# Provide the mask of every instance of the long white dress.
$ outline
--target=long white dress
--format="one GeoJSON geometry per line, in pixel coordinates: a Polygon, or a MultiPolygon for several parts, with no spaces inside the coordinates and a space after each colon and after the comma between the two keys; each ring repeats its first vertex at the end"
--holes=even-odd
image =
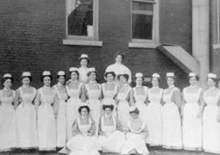
{"type": "Polygon", "coordinates": [[[80,100],[80,95],[81,89],[83,84],[81,83],[80,83],[78,88],[77,89],[69,88],[69,86],[66,86],[67,93],[70,98],[68,99],[66,107],[66,124],[67,136],[67,140],[69,140],[72,136],[72,127],[73,123],[75,120],[79,115],[78,109],[79,107],[82,103],[81,98],[80,100]]]}
{"type": "Polygon", "coordinates": [[[185,87],[183,91],[183,97],[186,102],[183,112],[183,145],[184,149],[191,150],[201,150],[202,144],[202,119],[197,117],[200,111],[200,107],[199,102],[202,90],[202,89],[198,87],[196,92],[195,93],[189,92],[189,89],[192,87],[185,87]]]}
{"type": "Polygon", "coordinates": [[[207,92],[208,91],[207,89],[204,93],[204,100],[206,104],[203,115],[203,147],[204,151],[214,153],[220,154],[220,122],[217,122],[217,117],[219,110],[218,101],[220,97],[220,90],[216,90],[218,91],[217,95],[208,95],[207,92]]]}
{"type": "Polygon", "coordinates": [[[173,95],[174,91],[178,88],[174,87],[171,91],[172,92],[167,93],[167,88],[165,91],[164,89],[163,100],[165,103],[165,105],[163,107],[163,146],[164,148],[175,149],[181,149],[182,147],[182,138],[181,125],[181,121],[179,111],[177,106],[172,100],[173,95]]]}
{"type": "Polygon", "coordinates": [[[146,124],[147,114],[147,107],[145,103],[147,96],[148,88],[145,86],[143,86],[144,90],[144,94],[138,94],[138,93],[135,86],[133,89],[135,102],[135,106],[139,109],[140,113],[139,112],[139,116],[146,124]]]}
{"type": "Polygon", "coordinates": [[[97,86],[98,84],[98,89],[91,89],[88,84],[85,85],[87,90],[88,99],[90,110],[90,114],[93,119],[94,119],[96,126],[96,135],[98,135],[98,131],[99,121],[101,113],[101,102],[99,98],[100,98],[101,94],[101,87],[98,83],[97,86]]]}
{"type": "Polygon", "coordinates": [[[28,148],[34,148],[38,147],[38,143],[37,126],[37,116],[35,108],[33,104],[33,100],[35,99],[36,95],[36,89],[32,87],[29,87],[33,89],[33,92],[30,91],[29,93],[23,91],[23,87],[21,87],[18,89],[19,93],[19,97],[20,103],[16,110],[16,116],[17,126],[18,136],[17,134],[18,140],[18,147],[21,148],[27,149],[28,148]]]}
{"type": "Polygon", "coordinates": [[[58,105],[57,124],[56,122],[57,136],[57,147],[64,147],[66,143],[66,105],[67,103],[66,104],[67,97],[68,99],[67,93],[65,87],[63,89],[66,91],[61,92],[59,89],[59,86],[55,85],[54,88],[57,94],[59,102],[58,105]]]}
{"type": "Polygon", "coordinates": [[[130,90],[133,88],[129,87],[128,87],[127,91],[123,92],[120,92],[119,90],[117,97],[117,98],[119,101],[117,110],[118,116],[119,121],[121,122],[123,127],[127,127],[127,123],[130,117],[129,111],[129,107],[130,107],[128,102],[127,100],[128,94],[129,96],[130,90]]]}
{"type": "Polygon", "coordinates": [[[79,69],[78,67],[79,77],[79,81],[83,83],[84,83],[84,84],[89,82],[89,79],[87,75],[89,71],[89,68],[85,67],[84,69],[84,67],[80,67],[79,69]]]}
{"type": "Polygon", "coordinates": [[[110,90],[106,89],[106,84],[102,84],[101,86],[102,86],[103,97],[102,102],[102,106],[103,104],[108,105],[113,105],[114,107],[113,111],[112,112],[114,116],[117,116],[116,111],[117,110],[116,107],[116,102],[114,98],[116,96],[117,92],[117,85],[114,85],[114,89],[112,90],[110,90]]]}
{"type": "Polygon", "coordinates": [[[149,133],[149,136],[148,136],[146,141],[149,145],[153,146],[157,146],[162,145],[163,139],[163,126],[162,113],[163,107],[161,103],[162,99],[163,91],[163,89],[159,88],[151,88],[149,89],[148,90],[148,97],[149,103],[147,107],[147,125],[149,133]],[[153,89],[158,89],[158,91],[153,91],[153,89]]]}
{"type": "Polygon", "coordinates": [[[78,128],[76,129],[79,130],[79,133],[72,137],[67,143],[67,148],[71,151],[69,155],[99,155],[99,151],[98,153],[99,147],[98,140],[96,136],[89,136],[87,135],[91,129],[93,125],[93,123],[91,119],[89,117],[89,123],[87,124],[81,124],[80,119],[79,117],[76,121],[75,119],[74,128],[78,128]]]}
{"type": "Polygon", "coordinates": [[[99,135],[99,143],[102,150],[104,152],[120,153],[123,145],[124,145],[125,139],[125,134],[117,129],[117,121],[115,116],[112,116],[111,118],[113,122],[113,124],[111,125],[105,123],[105,116],[102,116],[100,120],[101,121],[100,124],[101,131],[104,132],[105,135],[99,135]]]}
{"type": "Polygon", "coordinates": [[[3,90],[1,90],[0,93],[0,99],[1,103],[0,108],[0,152],[4,151],[8,151],[12,148],[13,148],[17,147],[17,143],[16,122],[16,114],[14,108],[12,104],[14,101],[15,97],[15,93],[13,90],[11,96],[7,96],[3,95],[3,90]]]}
{"type": "MultiPolygon", "coordinates": [[[[54,89],[51,88],[52,93],[50,94],[44,94],[43,89],[45,88],[43,87],[39,89],[38,92],[40,96],[40,105],[38,108],[38,122],[37,120],[38,126],[38,136],[39,146],[39,150],[55,150],[56,146],[56,122],[55,118],[54,111],[52,104],[54,104],[55,100],[56,93],[54,89]]],[[[49,89],[48,87],[47,89],[49,89]]]]}
{"type": "Polygon", "coordinates": [[[129,131],[126,135],[126,140],[124,146],[123,145],[121,154],[126,154],[130,153],[130,151],[134,150],[138,153],[140,154],[144,154],[144,155],[149,153],[149,152],[146,146],[145,141],[146,137],[146,133],[144,132],[147,132],[146,128],[146,124],[140,119],[139,118],[135,120],[132,118],[126,123],[128,123],[128,127],[129,131]]]}

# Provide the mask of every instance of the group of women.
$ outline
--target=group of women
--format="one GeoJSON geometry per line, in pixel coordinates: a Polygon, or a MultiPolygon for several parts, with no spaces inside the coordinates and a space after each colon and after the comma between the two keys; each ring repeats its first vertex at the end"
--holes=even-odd
{"type": "Polygon", "coordinates": [[[68,151],[70,155],[85,155],[89,154],[96,155],[100,154],[100,151],[127,154],[137,153],[142,154],[149,154],[146,144],[153,146],[161,146],[170,149],[203,150],[207,152],[220,153],[220,90],[215,87],[217,80],[217,76],[210,72],[207,77],[207,83],[208,89],[204,90],[198,86],[198,76],[194,73],[189,73],[189,80],[190,86],[184,88],[182,92],[175,85],[175,75],[172,71],[166,74],[168,88],[164,89],[159,87],[161,77],[158,73],[154,73],[151,79],[152,85],[151,89],[142,85],[143,81],[143,73],[135,73],[135,80],[136,86],[132,88],[129,83],[131,82],[131,73],[129,69],[121,63],[124,58],[123,54],[119,53],[116,56],[116,63],[107,68],[104,75],[105,83],[99,84],[96,79],[97,75],[95,68],[88,68],[89,59],[88,55],[84,54],[79,58],[81,67],[79,68],[72,67],[69,69],[70,77],[68,80],[64,71],[57,72],[57,84],[51,87],[52,76],[49,71],[44,71],[41,78],[43,86],[37,90],[30,85],[32,77],[30,72],[22,72],[22,86],[15,91],[11,89],[13,78],[11,74],[4,74],[2,82],[4,87],[0,92],[0,151],[7,151],[13,148],[20,148],[24,149],[37,148],[44,151],[62,148],[61,153],[68,151]]]}

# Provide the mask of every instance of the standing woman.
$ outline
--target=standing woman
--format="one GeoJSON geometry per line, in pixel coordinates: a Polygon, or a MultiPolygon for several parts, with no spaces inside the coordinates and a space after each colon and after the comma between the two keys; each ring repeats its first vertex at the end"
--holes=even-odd
{"type": "Polygon", "coordinates": [[[15,91],[11,89],[12,83],[13,83],[13,79],[11,74],[4,74],[3,77],[2,82],[4,87],[1,91],[0,89],[0,152],[6,151],[10,151],[13,148],[17,147],[17,142],[16,123],[16,119],[15,106],[14,108],[13,103],[15,100],[15,91]]]}
{"type": "Polygon", "coordinates": [[[40,151],[44,151],[55,150],[56,148],[56,121],[55,119],[57,115],[58,104],[58,100],[57,95],[55,91],[51,86],[52,76],[50,72],[48,71],[44,71],[42,75],[41,80],[42,81],[44,86],[38,89],[37,93],[37,97],[35,101],[36,108],[38,112],[38,118],[37,122],[38,126],[38,133],[39,149],[40,151]]]}
{"type": "Polygon", "coordinates": [[[129,85],[128,83],[129,75],[127,74],[122,74],[118,75],[118,80],[119,78],[120,85],[117,97],[117,102],[116,102],[118,106],[118,111],[117,109],[118,117],[119,120],[122,124],[123,128],[127,127],[127,121],[128,121],[130,117],[129,112],[130,105],[133,105],[133,93],[132,89],[129,85]]]}
{"type": "Polygon", "coordinates": [[[147,108],[146,104],[148,88],[147,87],[142,85],[143,81],[143,74],[141,73],[136,73],[135,77],[136,79],[136,85],[133,89],[133,92],[135,105],[138,109],[140,112],[139,117],[146,123],[147,112],[147,108]]]}
{"type": "Polygon", "coordinates": [[[204,93],[204,98],[205,104],[204,103],[203,107],[205,106],[205,108],[203,114],[203,147],[204,151],[214,153],[220,154],[220,90],[216,88],[217,77],[216,74],[210,73],[208,75],[207,82],[208,88],[204,93]]]}
{"type": "Polygon", "coordinates": [[[57,148],[61,148],[65,146],[66,140],[66,102],[68,98],[66,89],[64,83],[65,85],[65,82],[66,76],[64,71],[60,71],[57,73],[57,77],[58,83],[52,87],[56,90],[54,91],[56,91],[59,103],[58,104],[57,122],[56,124],[57,136],[57,148]]]}
{"type": "Polygon", "coordinates": [[[162,134],[163,130],[162,115],[162,108],[163,110],[162,101],[163,89],[159,88],[160,76],[158,73],[154,73],[152,76],[151,82],[152,84],[152,88],[148,89],[148,98],[149,102],[147,108],[147,124],[149,132],[149,136],[147,138],[147,143],[152,146],[161,146],[162,144],[162,134]]]}
{"type": "Polygon", "coordinates": [[[17,89],[17,94],[16,101],[18,106],[16,110],[17,126],[18,136],[18,147],[24,149],[36,148],[38,147],[37,130],[37,117],[35,108],[33,102],[34,104],[34,100],[36,97],[36,90],[34,87],[30,86],[30,82],[32,81],[32,77],[30,72],[23,72],[22,75],[22,86],[17,89]]]}
{"type": "Polygon", "coordinates": [[[90,68],[90,71],[88,73],[89,81],[85,86],[85,87],[84,91],[88,100],[90,109],[91,109],[91,116],[94,120],[96,124],[96,135],[98,134],[98,130],[99,122],[101,111],[101,101],[100,103],[101,95],[101,85],[97,83],[96,79],[97,75],[95,68],[90,68]]]}
{"type": "Polygon", "coordinates": [[[163,146],[164,148],[173,149],[181,149],[182,147],[182,142],[181,123],[180,112],[179,112],[181,109],[181,94],[179,89],[174,85],[175,81],[175,77],[174,73],[167,73],[166,76],[167,80],[168,88],[164,90],[163,99],[164,103],[163,112],[163,146]]]}
{"type": "Polygon", "coordinates": [[[72,125],[75,120],[78,116],[78,109],[82,102],[81,103],[82,89],[83,84],[79,81],[79,73],[77,68],[73,67],[72,66],[69,70],[70,75],[70,79],[66,85],[66,88],[68,96],[70,97],[67,102],[66,113],[66,121],[67,140],[69,140],[72,136],[72,125]]]}
{"type": "Polygon", "coordinates": [[[200,114],[200,107],[203,101],[202,99],[203,97],[202,87],[201,89],[198,85],[198,83],[199,77],[194,73],[190,73],[189,76],[189,80],[190,86],[187,87],[183,89],[183,97],[185,104],[183,110],[183,145],[184,149],[189,150],[201,150],[202,146],[202,122],[200,114]]]}
{"type": "Polygon", "coordinates": [[[87,54],[82,54],[79,59],[80,63],[80,67],[78,68],[79,76],[79,81],[85,84],[86,83],[88,83],[89,79],[87,75],[89,71],[89,68],[87,67],[89,63],[90,59],[89,61],[89,58],[87,54]]]}
{"type": "Polygon", "coordinates": [[[114,72],[112,71],[110,71],[105,73],[104,77],[107,82],[102,84],[102,91],[103,97],[102,104],[105,105],[112,105],[114,106],[113,111],[113,115],[116,116],[116,103],[115,99],[117,94],[118,88],[116,84],[115,85],[114,80],[116,76],[114,72]]]}

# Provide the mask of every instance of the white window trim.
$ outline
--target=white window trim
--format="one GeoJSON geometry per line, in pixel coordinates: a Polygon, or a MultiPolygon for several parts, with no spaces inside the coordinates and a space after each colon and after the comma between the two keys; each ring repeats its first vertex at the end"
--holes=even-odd
{"type": "Polygon", "coordinates": [[[73,45],[90,46],[103,46],[103,42],[99,40],[99,8],[99,0],[94,0],[93,9],[94,12],[93,13],[94,33],[94,37],[84,36],[80,36],[68,35],[68,30],[67,26],[68,26],[67,14],[67,10],[68,0],[65,1],[66,5],[65,24],[65,38],[63,40],[63,45],[73,45]]]}
{"type": "Polygon", "coordinates": [[[159,0],[155,0],[154,3],[153,1],[143,0],[131,0],[130,7],[131,12],[130,10],[131,23],[130,21],[131,26],[130,37],[131,41],[128,43],[128,47],[133,48],[156,48],[159,44],[159,0]],[[141,2],[145,2],[152,3],[156,4],[154,6],[154,12],[153,23],[154,21],[153,30],[153,40],[148,40],[136,39],[132,39],[132,2],[134,1],[141,2]]]}

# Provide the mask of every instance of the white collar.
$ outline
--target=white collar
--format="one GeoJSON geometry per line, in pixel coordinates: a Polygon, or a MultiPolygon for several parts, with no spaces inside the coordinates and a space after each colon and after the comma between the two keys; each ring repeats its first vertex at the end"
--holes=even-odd
{"type": "Polygon", "coordinates": [[[176,86],[172,85],[170,86],[168,87],[170,88],[174,88],[176,86]]]}
{"type": "Polygon", "coordinates": [[[5,87],[2,89],[7,90],[11,90],[11,88],[5,88],[5,87]]]}
{"type": "Polygon", "coordinates": [[[30,88],[30,85],[26,86],[27,85],[22,85],[22,88],[30,88]]]}
{"type": "Polygon", "coordinates": [[[42,87],[47,88],[51,88],[51,86],[45,86],[45,85],[42,87]]]}

